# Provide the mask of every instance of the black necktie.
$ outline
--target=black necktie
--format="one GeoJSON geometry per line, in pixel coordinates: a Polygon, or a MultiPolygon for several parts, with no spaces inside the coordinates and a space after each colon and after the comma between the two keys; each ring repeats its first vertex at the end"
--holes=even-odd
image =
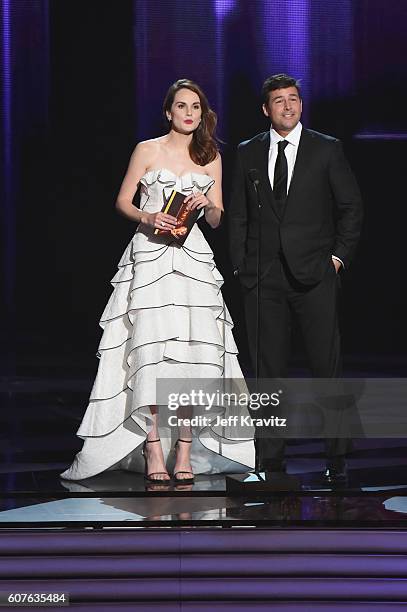
{"type": "Polygon", "coordinates": [[[288,171],[287,160],[284,151],[289,142],[285,140],[278,141],[278,152],[274,172],[273,192],[276,200],[279,211],[282,214],[287,196],[287,183],[288,171]]]}

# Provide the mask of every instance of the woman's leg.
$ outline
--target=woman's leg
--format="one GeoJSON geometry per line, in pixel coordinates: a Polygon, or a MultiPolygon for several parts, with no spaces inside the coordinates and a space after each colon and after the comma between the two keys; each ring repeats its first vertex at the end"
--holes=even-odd
{"type": "Polygon", "coordinates": [[[163,455],[161,444],[159,440],[158,419],[158,410],[157,406],[152,406],[150,407],[152,418],[152,426],[150,432],[148,433],[144,450],[147,463],[147,475],[154,474],[150,477],[153,479],[170,480],[170,476],[168,475],[163,455]]]}
{"type": "Polygon", "coordinates": [[[179,407],[177,411],[177,418],[182,421],[178,428],[178,439],[175,451],[176,451],[176,460],[174,470],[174,474],[178,472],[177,476],[177,480],[191,479],[193,476],[190,460],[192,433],[191,427],[189,424],[185,424],[184,420],[190,420],[192,417],[192,407],[188,406],[183,407],[179,407]]]}

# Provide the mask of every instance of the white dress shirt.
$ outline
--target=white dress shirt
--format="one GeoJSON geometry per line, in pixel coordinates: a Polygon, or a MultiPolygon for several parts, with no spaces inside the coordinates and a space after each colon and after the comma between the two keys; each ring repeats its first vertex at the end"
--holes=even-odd
{"type": "Polygon", "coordinates": [[[286,140],[289,143],[286,147],[284,151],[287,161],[288,170],[287,183],[287,194],[290,185],[293,173],[300,140],[302,131],[302,124],[299,122],[293,130],[284,138],[280,135],[271,127],[270,132],[270,145],[269,154],[268,173],[271,186],[273,189],[275,165],[278,153],[278,141],[286,140]]]}
{"type": "MultiPolygon", "coordinates": [[[[272,189],[274,184],[274,173],[276,161],[278,153],[278,141],[287,140],[288,144],[285,148],[284,153],[286,157],[288,170],[287,183],[287,194],[289,189],[293,173],[299,145],[302,131],[302,125],[300,121],[291,132],[284,138],[271,127],[270,130],[270,143],[269,154],[268,171],[269,179],[272,189]]],[[[338,257],[332,254],[332,258],[340,262],[344,268],[343,261],[338,257]]]]}

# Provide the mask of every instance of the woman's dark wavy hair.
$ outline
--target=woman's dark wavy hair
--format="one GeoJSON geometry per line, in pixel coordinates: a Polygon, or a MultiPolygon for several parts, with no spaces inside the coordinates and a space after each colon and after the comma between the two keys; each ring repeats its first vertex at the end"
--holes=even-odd
{"type": "Polygon", "coordinates": [[[190,157],[197,165],[204,166],[213,161],[217,156],[219,151],[216,140],[216,135],[217,115],[210,107],[206,96],[200,87],[194,82],[188,79],[180,79],[171,85],[164,99],[163,108],[164,115],[167,120],[166,113],[170,111],[176,94],[181,89],[188,89],[197,94],[200,100],[202,114],[200,124],[194,132],[189,148],[190,157]]]}

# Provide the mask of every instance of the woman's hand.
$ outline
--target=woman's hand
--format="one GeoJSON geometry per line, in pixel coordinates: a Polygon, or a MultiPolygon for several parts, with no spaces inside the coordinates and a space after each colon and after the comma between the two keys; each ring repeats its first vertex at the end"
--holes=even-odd
{"type": "Polygon", "coordinates": [[[185,198],[184,202],[188,204],[189,210],[200,209],[205,208],[206,212],[215,206],[211,202],[203,193],[199,192],[189,196],[185,198]]]}
{"type": "Polygon", "coordinates": [[[174,217],[160,211],[156,213],[143,213],[141,217],[141,223],[149,227],[156,229],[166,230],[170,230],[174,228],[177,224],[177,219],[174,217]]]}

